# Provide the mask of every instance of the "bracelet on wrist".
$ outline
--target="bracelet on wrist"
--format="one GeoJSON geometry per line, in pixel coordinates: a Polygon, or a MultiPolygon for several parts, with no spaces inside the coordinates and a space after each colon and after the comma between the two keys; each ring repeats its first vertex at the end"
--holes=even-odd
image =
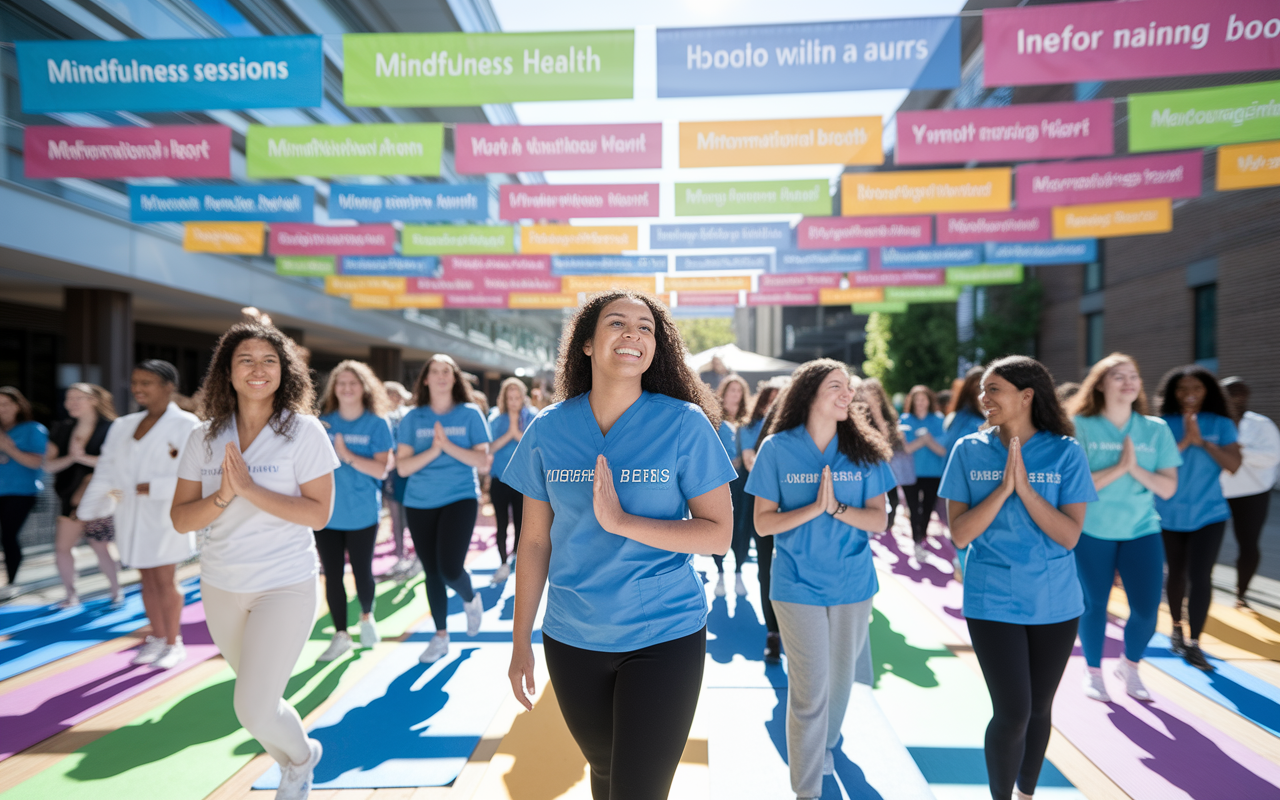
{"type": "Polygon", "coordinates": [[[225,500],[224,502],[219,494],[215,493],[213,496],[213,501],[215,506],[220,509],[224,509],[228,507],[231,501],[235,496],[234,494],[231,499],[225,500]]]}

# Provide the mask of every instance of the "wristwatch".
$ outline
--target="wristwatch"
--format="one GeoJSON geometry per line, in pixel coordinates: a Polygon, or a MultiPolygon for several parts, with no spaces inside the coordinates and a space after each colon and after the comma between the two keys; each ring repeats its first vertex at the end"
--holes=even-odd
{"type": "Polygon", "coordinates": [[[835,511],[830,513],[833,517],[837,517],[846,511],[848,507],[846,503],[839,503],[835,511]]]}

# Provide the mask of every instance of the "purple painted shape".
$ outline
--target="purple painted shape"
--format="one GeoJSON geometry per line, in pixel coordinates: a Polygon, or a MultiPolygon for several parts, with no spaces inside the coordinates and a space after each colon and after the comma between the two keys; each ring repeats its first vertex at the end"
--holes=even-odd
{"type": "Polygon", "coordinates": [[[1184,198],[1201,196],[1203,152],[1198,150],[1123,158],[1019,165],[1016,170],[1016,195],[1019,209],[1042,208],[1053,206],[1114,202],[1160,198],[1184,198]]]}
{"type": "Polygon", "coordinates": [[[0,695],[0,761],[128,699],[218,654],[207,629],[202,603],[197,602],[184,607],[182,614],[182,633],[187,653],[187,660],[170,670],[156,670],[149,666],[132,666],[130,662],[139,648],[109,654],[88,663],[0,695]]]}

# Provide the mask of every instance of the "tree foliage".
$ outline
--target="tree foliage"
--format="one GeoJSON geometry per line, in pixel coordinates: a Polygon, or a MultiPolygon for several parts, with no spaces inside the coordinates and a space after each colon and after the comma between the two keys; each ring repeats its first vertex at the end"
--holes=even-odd
{"type": "Polygon", "coordinates": [[[911,304],[904,314],[873,314],[867,325],[864,371],[868,376],[879,378],[890,394],[908,391],[913,385],[924,384],[937,389],[946,387],[955,374],[958,354],[955,304],[911,304]]]}
{"type": "Polygon", "coordinates": [[[1039,327],[1042,307],[1043,287],[1039,280],[1031,278],[1020,284],[987,287],[983,315],[974,322],[974,338],[965,344],[962,351],[967,359],[979,363],[1014,354],[1035,356],[1035,340],[1039,327]]]}
{"type": "Polygon", "coordinates": [[[683,337],[690,353],[695,354],[713,347],[736,342],[736,335],[732,318],[677,318],[675,322],[683,337]]]}

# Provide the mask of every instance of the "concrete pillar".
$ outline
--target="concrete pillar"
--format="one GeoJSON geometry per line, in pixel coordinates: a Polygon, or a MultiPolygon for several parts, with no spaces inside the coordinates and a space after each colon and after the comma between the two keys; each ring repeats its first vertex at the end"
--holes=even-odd
{"type": "Polygon", "coordinates": [[[368,359],[368,363],[378,377],[384,381],[390,380],[404,381],[403,372],[402,352],[400,348],[389,347],[371,346],[368,359]]]}
{"type": "Polygon", "coordinates": [[[130,380],[134,359],[134,327],[130,294],[113,290],[73,288],[64,289],[64,315],[66,331],[66,359],[59,369],[59,389],[78,381],[97,383],[112,393],[117,411],[124,413],[128,411],[131,403],[130,380]]]}

